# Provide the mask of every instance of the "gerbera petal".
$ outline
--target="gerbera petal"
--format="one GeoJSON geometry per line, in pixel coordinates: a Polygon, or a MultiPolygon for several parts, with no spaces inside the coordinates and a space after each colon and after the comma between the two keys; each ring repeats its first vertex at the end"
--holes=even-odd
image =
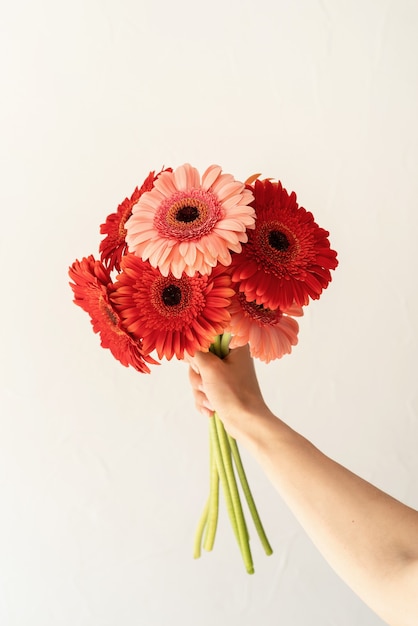
{"type": "Polygon", "coordinates": [[[227,202],[230,198],[236,197],[241,198],[244,187],[243,183],[234,180],[230,180],[232,181],[225,184],[225,182],[219,189],[218,194],[223,203],[227,202]]]}
{"type": "Polygon", "coordinates": [[[148,230],[139,230],[132,234],[128,248],[130,252],[134,252],[140,246],[145,242],[148,242],[154,238],[155,238],[155,232],[152,228],[148,230]]]}
{"type": "Polygon", "coordinates": [[[245,184],[248,185],[250,185],[256,181],[261,175],[261,173],[257,173],[250,176],[245,180],[245,184]]]}
{"type": "Polygon", "coordinates": [[[196,247],[191,245],[188,249],[187,255],[185,256],[185,260],[189,268],[190,268],[195,271],[194,269],[197,255],[197,251],[196,247]]]}
{"type": "Polygon", "coordinates": [[[244,281],[255,274],[258,269],[258,265],[250,259],[247,264],[238,264],[232,263],[232,280],[237,283],[240,283],[240,290],[244,291],[244,281]]]}
{"type": "Polygon", "coordinates": [[[235,245],[238,240],[238,234],[231,230],[229,230],[227,226],[223,227],[223,220],[213,231],[217,236],[217,241],[221,242],[225,239],[228,243],[228,247],[231,244],[235,245]]]}
{"type": "Polygon", "coordinates": [[[218,176],[217,180],[213,183],[211,187],[212,191],[216,193],[218,195],[223,193],[223,190],[225,186],[230,184],[234,182],[234,177],[230,174],[222,173],[222,174],[218,176]]]}
{"type": "Polygon", "coordinates": [[[224,266],[229,266],[231,263],[231,255],[229,251],[230,250],[225,250],[218,258],[220,263],[224,266]]]}
{"type": "Polygon", "coordinates": [[[189,164],[184,165],[179,167],[173,172],[174,177],[174,181],[176,185],[177,189],[181,190],[186,191],[192,188],[199,186],[200,182],[200,178],[198,173],[196,169],[189,164]]]}
{"type": "Polygon", "coordinates": [[[155,183],[155,190],[160,193],[160,200],[166,197],[170,197],[171,195],[177,191],[177,189],[173,175],[167,174],[166,176],[164,172],[155,183]]]}
{"type": "Polygon", "coordinates": [[[294,304],[282,311],[287,315],[295,317],[299,317],[304,315],[303,308],[294,304]]]}
{"type": "Polygon", "coordinates": [[[234,207],[239,206],[239,204],[241,200],[241,196],[240,194],[238,195],[235,194],[231,195],[227,198],[222,200],[223,206],[224,208],[230,210],[228,209],[233,209],[234,207]]]}
{"type": "Polygon", "coordinates": [[[219,229],[231,231],[230,232],[235,235],[238,232],[243,231],[245,230],[245,226],[239,220],[233,219],[229,218],[231,219],[224,219],[219,222],[217,228],[219,229]]]}
{"type": "Polygon", "coordinates": [[[214,183],[221,173],[222,169],[219,165],[210,165],[206,170],[202,176],[202,188],[207,191],[214,183]]]}
{"type": "Polygon", "coordinates": [[[186,264],[183,258],[178,254],[177,253],[176,258],[171,258],[170,268],[170,272],[178,279],[180,279],[185,269],[189,269],[189,271],[192,271],[191,268],[186,268],[186,264]]]}
{"type": "Polygon", "coordinates": [[[171,242],[167,241],[155,250],[155,252],[149,256],[149,262],[153,267],[157,267],[166,263],[167,258],[170,253],[171,249],[170,243],[171,242]]]}

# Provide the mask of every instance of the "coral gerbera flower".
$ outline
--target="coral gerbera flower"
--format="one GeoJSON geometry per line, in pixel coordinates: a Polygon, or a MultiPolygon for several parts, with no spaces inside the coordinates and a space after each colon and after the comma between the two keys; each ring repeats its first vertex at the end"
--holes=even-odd
{"type": "Polygon", "coordinates": [[[122,260],[122,272],[118,275],[112,300],[128,331],[142,340],[144,349],[148,354],[155,349],[160,359],[164,356],[169,360],[174,356],[181,360],[186,353],[192,356],[197,351],[207,351],[216,336],[222,332],[230,317],[227,307],[234,292],[231,286],[230,276],[223,271],[221,266],[215,267],[211,275],[195,274],[192,278],[185,274],[178,278],[170,274],[166,277],[148,263],[133,254],[127,254],[122,260]]]}
{"type": "Polygon", "coordinates": [[[69,269],[70,278],[75,282],[69,283],[74,293],[74,302],[90,315],[94,332],[99,333],[102,347],[110,349],[114,357],[124,365],[133,367],[140,372],[149,373],[150,369],[147,364],[158,364],[155,360],[143,351],[142,341],[133,337],[127,332],[122,323],[119,315],[110,301],[109,296],[112,289],[112,285],[109,272],[100,261],[95,260],[91,254],[90,256],[80,261],[76,260],[69,269]]]}
{"type": "Polygon", "coordinates": [[[258,304],[253,301],[248,303],[243,292],[237,292],[230,305],[231,321],[227,330],[233,335],[230,344],[231,349],[249,343],[251,355],[267,363],[274,359],[281,358],[284,354],[288,354],[298,342],[298,333],[299,327],[297,321],[292,317],[303,315],[302,307],[294,305],[284,310],[279,309],[273,310],[258,304]]]}
{"type": "Polygon", "coordinates": [[[295,303],[300,306],[308,304],[309,298],[318,299],[331,280],[330,270],[337,267],[336,252],[330,248],[328,237],[329,233],[317,225],[312,214],[298,205],[294,191],[289,195],[280,183],[275,183],[268,180],[256,180],[253,187],[255,199],[253,204],[257,217],[255,230],[249,232],[248,241],[243,247],[240,255],[234,255],[231,268],[233,281],[239,284],[239,289],[245,293],[247,300],[256,302],[274,310],[279,308],[283,310],[295,303]]]}
{"type": "Polygon", "coordinates": [[[155,182],[152,190],[143,194],[132,210],[132,215],[126,223],[128,249],[143,260],[147,260],[167,278],[170,273],[179,279],[184,271],[190,277],[196,272],[207,275],[218,262],[224,265],[229,265],[231,261],[230,251],[240,252],[242,243],[247,241],[247,229],[254,227],[254,209],[248,205],[253,201],[252,192],[242,183],[235,180],[231,174],[222,173],[221,167],[214,165],[210,166],[201,177],[196,169],[187,163],[179,167],[173,172],[163,172],[155,182]]]}
{"type": "Polygon", "coordinates": [[[143,193],[152,189],[155,181],[161,172],[156,175],[154,171],[151,171],[140,188],[136,187],[130,199],[126,198],[118,207],[117,211],[108,216],[105,223],[100,226],[100,233],[107,235],[100,244],[101,261],[111,270],[115,269],[120,272],[120,261],[127,248],[125,223],[132,213],[133,208],[143,193]]]}

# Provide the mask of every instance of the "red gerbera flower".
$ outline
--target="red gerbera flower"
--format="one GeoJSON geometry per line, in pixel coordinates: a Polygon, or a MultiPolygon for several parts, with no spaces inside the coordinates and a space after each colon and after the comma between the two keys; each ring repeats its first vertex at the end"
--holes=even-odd
{"type": "Polygon", "coordinates": [[[130,365],[140,372],[149,373],[151,369],[146,365],[158,363],[144,351],[140,340],[131,336],[125,329],[117,312],[109,299],[109,295],[112,289],[112,285],[109,272],[100,261],[95,260],[91,254],[90,256],[80,261],[76,260],[69,269],[70,278],[75,282],[69,283],[74,293],[74,302],[90,315],[94,332],[100,334],[102,347],[110,349],[114,357],[125,366],[130,365]]]}
{"type": "Polygon", "coordinates": [[[210,275],[195,274],[192,278],[184,273],[179,279],[170,274],[165,277],[159,271],[132,253],[122,258],[122,271],[118,276],[111,298],[127,329],[133,335],[142,339],[144,350],[148,353],[155,349],[160,359],[164,356],[169,360],[174,356],[182,360],[185,352],[192,356],[197,351],[207,351],[215,336],[221,333],[231,317],[227,308],[234,292],[231,288],[230,276],[219,266],[215,267],[210,275]]]}
{"type": "Polygon", "coordinates": [[[330,270],[337,267],[336,251],[330,249],[329,233],[317,225],[312,214],[298,205],[294,191],[289,195],[280,183],[274,183],[268,180],[256,181],[252,187],[255,198],[253,205],[256,211],[256,229],[248,232],[248,242],[242,246],[242,254],[234,255],[231,267],[233,280],[245,294],[248,301],[253,301],[271,309],[286,309],[294,303],[301,306],[308,304],[309,298],[318,299],[331,280],[330,270]]]}
{"type": "Polygon", "coordinates": [[[153,188],[154,183],[163,171],[167,171],[172,172],[171,167],[166,170],[163,170],[156,175],[154,171],[150,172],[148,176],[140,188],[136,187],[130,199],[126,198],[118,207],[117,211],[108,216],[105,223],[100,226],[100,233],[107,235],[100,244],[101,261],[111,270],[115,269],[120,272],[120,265],[121,259],[127,248],[127,244],[125,240],[126,234],[125,223],[132,214],[132,210],[144,192],[149,191],[153,188]]]}
{"type": "Polygon", "coordinates": [[[298,334],[299,326],[293,316],[303,316],[302,308],[294,305],[285,310],[278,309],[274,310],[268,308],[253,301],[248,303],[243,292],[237,292],[230,305],[231,320],[227,330],[233,335],[230,344],[231,349],[249,343],[251,355],[267,363],[274,359],[280,358],[285,354],[289,354],[294,346],[298,343],[298,334]]]}

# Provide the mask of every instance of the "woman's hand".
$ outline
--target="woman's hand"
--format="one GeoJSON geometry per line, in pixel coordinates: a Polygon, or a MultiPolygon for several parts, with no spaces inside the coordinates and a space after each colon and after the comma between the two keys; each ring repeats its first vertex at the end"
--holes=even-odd
{"type": "Polygon", "coordinates": [[[256,375],[253,360],[247,345],[230,351],[227,357],[222,359],[211,353],[198,353],[192,358],[188,359],[190,366],[189,376],[197,408],[202,414],[211,417],[215,410],[224,424],[225,428],[232,437],[239,439],[243,436],[250,435],[256,420],[266,416],[273,417],[262,396],[256,375]]]}

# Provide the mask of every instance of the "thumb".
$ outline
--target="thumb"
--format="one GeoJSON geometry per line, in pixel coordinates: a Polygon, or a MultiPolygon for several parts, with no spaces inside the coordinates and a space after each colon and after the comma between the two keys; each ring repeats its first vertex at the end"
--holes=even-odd
{"type": "Polygon", "coordinates": [[[222,367],[222,359],[221,359],[210,351],[206,352],[196,352],[194,356],[187,359],[192,369],[201,375],[205,376],[213,374],[214,376],[218,372],[220,367],[222,367]]]}

